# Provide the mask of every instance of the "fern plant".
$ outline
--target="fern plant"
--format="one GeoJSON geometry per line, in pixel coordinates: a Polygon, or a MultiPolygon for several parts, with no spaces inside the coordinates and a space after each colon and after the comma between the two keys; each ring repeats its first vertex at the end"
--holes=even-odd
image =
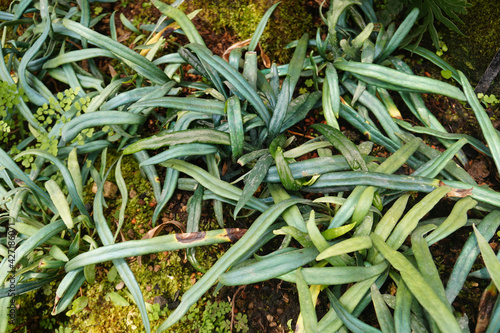
{"type": "Polygon", "coordinates": [[[466,9],[472,5],[465,0],[388,0],[384,8],[379,14],[380,21],[385,26],[394,20],[396,16],[400,14],[405,8],[409,11],[414,8],[418,8],[420,12],[418,20],[419,24],[415,26],[412,32],[403,41],[402,45],[406,45],[414,41],[414,47],[418,46],[426,32],[429,32],[433,44],[437,50],[441,49],[438,33],[435,26],[435,20],[437,20],[456,33],[463,35],[456,23],[461,24],[465,24],[457,15],[466,13],[466,9]]]}

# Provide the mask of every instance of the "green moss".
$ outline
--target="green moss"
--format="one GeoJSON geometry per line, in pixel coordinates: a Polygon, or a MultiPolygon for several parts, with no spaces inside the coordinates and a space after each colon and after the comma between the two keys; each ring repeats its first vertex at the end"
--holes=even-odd
{"type": "MultiPolygon", "coordinates": [[[[197,9],[203,9],[198,15],[208,26],[208,30],[221,34],[227,31],[233,33],[242,40],[251,38],[258,24],[265,13],[276,1],[263,0],[252,1],[248,0],[226,0],[218,1],[214,0],[204,1],[196,0],[189,3],[188,12],[197,9]]],[[[311,14],[308,13],[302,1],[297,0],[283,1],[277,8],[269,20],[265,30],[260,40],[265,53],[274,61],[282,63],[289,61],[292,51],[283,49],[288,43],[301,37],[303,33],[315,34],[316,31],[311,14]]]]}
{"type": "MultiPolygon", "coordinates": [[[[497,0],[471,0],[470,2],[473,6],[467,9],[467,14],[459,17],[466,23],[458,27],[463,31],[466,36],[462,36],[451,31],[444,26],[440,26],[440,32],[443,36],[443,41],[448,45],[448,51],[442,56],[455,67],[464,72],[474,86],[475,86],[500,47],[500,20],[497,19],[500,15],[500,9],[497,0]]],[[[488,92],[496,95],[500,95],[500,86],[493,84],[488,92]]],[[[496,82],[500,81],[497,77],[496,82]]]]}

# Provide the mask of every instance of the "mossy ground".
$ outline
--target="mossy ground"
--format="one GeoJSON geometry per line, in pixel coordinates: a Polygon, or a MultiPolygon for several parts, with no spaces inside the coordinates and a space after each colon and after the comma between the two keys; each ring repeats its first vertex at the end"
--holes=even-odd
{"type": "MultiPolygon", "coordinates": [[[[220,1],[214,0],[205,1],[193,0],[188,3],[187,10],[203,9],[198,15],[200,20],[199,24],[207,28],[213,33],[237,36],[239,41],[251,38],[262,17],[271,6],[277,2],[276,0],[224,0],[220,1]]],[[[272,15],[260,40],[265,53],[269,56],[271,60],[280,63],[285,63],[291,59],[292,51],[284,48],[287,44],[301,37],[306,32],[313,36],[316,32],[316,23],[313,18],[319,15],[316,11],[319,6],[310,0],[312,6],[306,6],[303,0],[291,0],[281,2],[272,15]]]]}
{"type": "MultiPolygon", "coordinates": [[[[448,46],[448,51],[443,56],[451,65],[460,70],[468,77],[474,87],[477,83],[500,47],[500,7],[497,0],[468,0],[473,6],[467,9],[467,14],[459,16],[465,23],[458,26],[465,35],[460,35],[444,27],[440,27],[439,31],[443,38],[444,43],[448,46]]],[[[488,93],[500,96],[500,78],[496,78],[488,93]]]]}

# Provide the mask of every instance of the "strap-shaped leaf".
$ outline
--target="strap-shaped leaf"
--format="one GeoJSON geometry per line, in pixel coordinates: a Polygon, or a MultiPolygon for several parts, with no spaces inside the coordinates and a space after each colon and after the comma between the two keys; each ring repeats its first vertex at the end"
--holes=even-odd
{"type": "Polygon", "coordinates": [[[305,118],[309,112],[316,104],[321,98],[321,92],[316,91],[309,94],[305,94],[300,96],[296,98],[290,102],[287,108],[285,119],[283,121],[280,132],[282,132],[288,129],[297,123],[305,118]]]}
{"type": "Polygon", "coordinates": [[[482,255],[483,260],[490,276],[495,285],[498,289],[500,285],[500,263],[497,257],[486,240],[477,229],[475,225],[473,225],[474,232],[482,255]]]}
{"type": "Polygon", "coordinates": [[[238,201],[234,210],[234,218],[236,218],[240,210],[245,206],[248,201],[253,195],[255,193],[265,177],[270,166],[274,160],[270,153],[266,153],[259,158],[254,166],[248,175],[245,179],[245,185],[242,192],[241,196],[238,201]]]}
{"type": "MultiPolygon", "coordinates": [[[[117,269],[121,278],[129,290],[136,304],[139,309],[146,332],[150,333],[150,324],[146,309],[143,295],[132,271],[125,260],[126,259],[112,259],[113,264],[117,269]]],[[[103,189],[105,181],[112,168],[109,169],[103,178],[95,196],[93,206],[93,216],[96,223],[96,229],[103,245],[110,245],[114,242],[112,233],[107,223],[103,210],[104,204],[103,189]]]]}
{"type": "Polygon", "coordinates": [[[48,61],[44,63],[43,68],[46,69],[55,68],[60,66],[64,64],[71,63],[87,59],[98,57],[104,57],[115,58],[115,55],[111,52],[107,50],[98,48],[92,48],[90,49],[78,50],[65,53],[53,58],[48,61]]]}
{"type": "Polygon", "coordinates": [[[347,328],[354,333],[381,333],[381,331],[367,324],[355,317],[351,315],[351,313],[345,309],[328,287],[326,291],[332,307],[347,328]]]}
{"type": "Polygon", "coordinates": [[[445,303],[437,296],[429,285],[418,271],[404,255],[394,250],[384,242],[376,234],[372,234],[371,237],[374,245],[390,263],[396,269],[400,271],[402,278],[416,299],[427,311],[435,321],[440,329],[447,332],[455,332],[460,333],[462,331],[453,314],[445,303]]]}
{"type": "Polygon", "coordinates": [[[26,240],[20,244],[18,248],[16,249],[11,261],[3,260],[0,264],[0,286],[3,286],[6,279],[11,273],[12,270],[8,268],[11,265],[15,266],[22,259],[38,246],[42,244],[52,237],[58,234],[62,231],[66,229],[66,226],[62,220],[58,220],[47,225],[38,230],[36,234],[31,236],[26,240]]]}
{"type": "Polygon", "coordinates": [[[71,141],[83,130],[91,127],[111,125],[135,125],[140,124],[146,120],[142,115],[134,114],[129,112],[115,111],[101,111],[96,113],[86,113],[74,118],[63,126],[62,131],[62,138],[67,142],[71,141]]]}
{"type": "Polygon", "coordinates": [[[186,46],[198,54],[199,57],[201,58],[215,70],[225,77],[234,88],[255,107],[258,114],[267,125],[270,119],[269,112],[258,94],[248,83],[242,75],[221,58],[208,52],[207,49],[197,44],[190,44],[186,46]]]}
{"type": "Polygon", "coordinates": [[[289,199],[278,204],[268,209],[260,216],[253,223],[242,238],[227,251],[212,267],[203,277],[199,280],[183,295],[181,303],[158,329],[158,332],[162,332],[181,319],[193,304],[197,302],[202,295],[216,282],[220,275],[224,272],[251,248],[266,231],[271,224],[279,217],[284,210],[293,205],[307,202],[307,200],[297,199],[289,199]]]}
{"type": "Polygon", "coordinates": [[[202,38],[193,24],[186,14],[185,14],[179,9],[175,7],[169,5],[159,0],[153,0],[153,3],[163,15],[173,18],[179,25],[188,38],[191,43],[197,43],[206,46],[202,38]]]}
{"type": "Polygon", "coordinates": [[[402,333],[411,331],[411,314],[412,296],[406,285],[401,278],[397,284],[398,289],[396,295],[396,302],[394,312],[394,322],[396,333],[402,333]]]}
{"type": "Polygon", "coordinates": [[[155,165],[165,161],[171,159],[187,156],[193,156],[211,154],[215,153],[218,151],[216,147],[212,145],[207,144],[193,143],[188,144],[181,144],[173,146],[166,150],[160,153],[141,162],[140,161],[140,166],[155,165]]]}
{"type": "Polygon", "coordinates": [[[63,19],[63,26],[85,38],[91,43],[96,45],[104,49],[107,49],[141,75],[149,79],[153,82],[160,85],[170,81],[167,75],[161,70],[144,57],[136,53],[120,43],[110,38],[100,34],[76,22],[67,19],[63,19]]]}
{"type": "Polygon", "coordinates": [[[305,332],[312,333],[317,333],[318,331],[317,325],[318,325],[317,317],[315,309],[315,303],[313,303],[312,296],[308,286],[304,279],[300,268],[296,272],[296,281],[302,318],[305,332]]]}
{"type": "Polygon", "coordinates": [[[314,259],[318,252],[315,248],[310,247],[303,249],[295,249],[291,251],[258,261],[230,270],[220,276],[219,282],[227,286],[250,284],[268,280],[292,271],[314,260],[314,259]]]}
{"type": "Polygon", "coordinates": [[[414,8],[400,25],[381,53],[377,57],[377,62],[381,62],[395,50],[400,44],[409,32],[412,27],[417,19],[419,14],[419,8],[414,8]]]}
{"type": "MultiPolygon", "coordinates": [[[[456,262],[446,286],[446,296],[449,302],[452,303],[458,294],[460,292],[475,261],[480,252],[475,234],[471,234],[465,243],[456,262]]],[[[480,234],[488,241],[492,238],[497,231],[497,229],[500,225],[500,211],[494,210],[485,217],[478,226],[477,228],[480,234]]]]}
{"type": "Polygon", "coordinates": [[[467,79],[463,73],[459,71],[459,76],[461,80],[461,84],[464,90],[467,101],[472,108],[483,133],[485,139],[488,146],[491,151],[497,170],[500,170],[500,138],[489,117],[481,105],[479,101],[467,79]]]}
{"type": "Polygon", "coordinates": [[[302,182],[298,180],[294,179],[287,161],[284,159],[283,151],[281,147],[277,147],[276,151],[275,156],[276,165],[278,174],[283,185],[287,190],[295,191],[299,190],[302,186],[302,182]]]}
{"type": "Polygon", "coordinates": [[[248,51],[255,51],[256,48],[262,34],[265,28],[270,17],[275,9],[281,2],[282,1],[279,1],[269,8],[261,19],[259,23],[252,36],[252,38],[248,47],[248,51]]]}
{"type": "Polygon", "coordinates": [[[55,205],[59,214],[63,220],[66,225],[68,229],[72,229],[74,226],[70,208],[65,196],[62,191],[58,185],[54,180],[50,179],[45,184],[46,189],[55,205]]]}
{"type": "Polygon", "coordinates": [[[225,107],[225,111],[227,114],[229,126],[230,141],[231,145],[232,153],[232,158],[235,162],[243,153],[244,137],[243,121],[242,118],[240,102],[237,96],[233,96],[227,99],[225,107]]]}
{"type": "Polygon", "coordinates": [[[338,61],[333,64],[336,68],[344,71],[362,75],[395,85],[396,86],[426,92],[444,95],[453,98],[460,100],[465,100],[465,97],[461,90],[447,83],[437,80],[425,77],[407,74],[384,66],[350,61],[338,61]]]}
{"type": "Polygon", "coordinates": [[[271,119],[269,123],[269,134],[271,138],[273,138],[280,133],[282,129],[282,125],[286,115],[287,109],[291,99],[290,86],[290,76],[287,76],[284,81],[281,89],[279,94],[278,94],[276,106],[273,112],[271,119]]]}
{"type": "MultiPolygon", "coordinates": [[[[373,113],[388,136],[396,143],[400,142],[400,140],[396,134],[401,132],[400,128],[397,126],[385,107],[380,100],[373,95],[368,91],[364,90],[359,97],[359,101],[365,106],[373,113]]],[[[342,84],[351,94],[355,95],[358,86],[353,81],[349,80],[345,80],[342,84]]]]}
{"type": "Polygon", "coordinates": [[[378,322],[383,332],[391,333],[395,333],[394,320],[390,311],[381,294],[379,290],[374,283],[371,287],[371,295],[376,314],[378,322]]]}
{"type": "Polygon", "coordinates": [[[354,171],[361,170],[368,171],[365,162],[360,153],[357,147],[348,139],[337,129],[325,124],[315,124],[311,126],[311,127],[319,132],[344,156],[351,167],[354,171]]]}
{"type": "Polygon", "coordinates": [[[302,70],[304,66],[304,62],[306,58],[307,47],[309,38],[309,35],[305,32],[299,40],[297,44],[296,48],[288,66],[287,77],[290,77],[289,92],[289,96],[292,96],[296,85],[300,77],[302,70]]]}
{"type": "Polygon", "coordinates": [[[169,132],[152,136],[138,141],[125,148],[124,153],[125,155],[135,153],[144,149],[156,149],[164,146],[168,146],[180,144],[197,143],[213,144],[230,145],[230,137],[228,133],[210,129],[193,129],[191,130],[186,130],[174,132],[169,132]]]}
{"type": "Polygon", "coordinates": [[[346,239],[329,247],[323,251],[317,256],[316,260],[319,261],[331,257],[351,252],[359,251],[364,249],[368,249],[372,247],[372,242],[368,236],[357,236],[359,237],[354,237],[346,239]]]}

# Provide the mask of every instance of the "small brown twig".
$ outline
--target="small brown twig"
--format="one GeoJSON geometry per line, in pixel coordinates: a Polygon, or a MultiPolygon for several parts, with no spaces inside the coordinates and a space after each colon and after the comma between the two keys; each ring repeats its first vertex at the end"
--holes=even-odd
{"type": "Polygon", "coordinates": [[[235,300],[238,293],[246,288],[246,285],[242,285],[244,286],[240,286],[233,295],[233,297],[231,301],[232,309],[231,313],[231,317],[230,332],[232,333],[233,325],[234,325],[235,309],[235,300]]]}

